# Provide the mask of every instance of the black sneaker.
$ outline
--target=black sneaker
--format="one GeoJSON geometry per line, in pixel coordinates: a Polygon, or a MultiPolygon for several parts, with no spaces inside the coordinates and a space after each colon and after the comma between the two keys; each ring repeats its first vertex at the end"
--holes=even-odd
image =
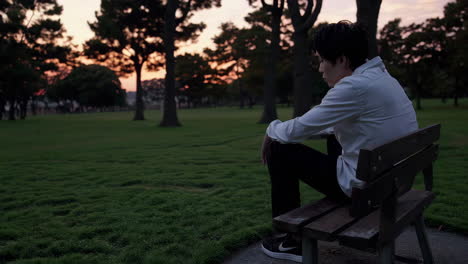
{"type": "Polygon", "coordinates": [[[302,263],[302,254],[301,243],[295,240],[289,235],[285,236],[279,237],[273,237],[267,238],[262,241],[262,251],[267,255],[273,258],[289,260],[297,262],[302,263]]]}

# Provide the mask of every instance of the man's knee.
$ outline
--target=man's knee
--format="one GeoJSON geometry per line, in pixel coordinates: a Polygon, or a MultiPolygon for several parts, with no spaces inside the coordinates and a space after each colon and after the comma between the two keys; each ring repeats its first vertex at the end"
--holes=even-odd
{"type": "Polygon", "coordinates": [[[283,144],[277,141],[273,141],[270,145],[268,149],[267,148],[266,157],[267,163],[273,162],[284,159],[284,155],[291,151],[290,148],[291,144],[283,144]]]}

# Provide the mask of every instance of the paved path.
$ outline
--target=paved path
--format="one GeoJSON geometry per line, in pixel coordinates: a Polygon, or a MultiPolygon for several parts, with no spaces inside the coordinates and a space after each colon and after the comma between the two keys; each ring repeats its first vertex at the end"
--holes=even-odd
{"type": "MultiPolygon", "coordinates": [[[[427,228],[429,242],[431,246],[435,263],[440,264],[468,264],[468,237],[427,228]]],[[[331,264],[365,264],[376,263],[377,257],[371,254],[339,246],[337,243],[319,242],[319,263],[324,264],[330,263],[331,264]]],[[[262,253],[260,247],[260,242],[258,242],[236,253],[231,257],[225,260],[224,264],[293,264],[296,262],[278,260],[270,258],[262,253]]],[[[396,251],[398,255],[422,259],[417,238],[413,228],[409,228],[397,238],[396,251]]]]}

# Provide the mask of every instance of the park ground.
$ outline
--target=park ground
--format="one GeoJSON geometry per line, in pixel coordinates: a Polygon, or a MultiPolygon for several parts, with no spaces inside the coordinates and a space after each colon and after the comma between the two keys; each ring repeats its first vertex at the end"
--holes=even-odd
{"type": "MultiPolygon", "coordinates": [[[[176,128],[157,127],[161,117],[160,111],[146,111],[146,121],[130,121],[134,113],[124,112],[38,116],[22,121],[0,121],[0,137],[2,141],[0,156],[0,263],[30,264],[87,263],[219,263],[233,252],[260,238],[271,231],[268,176],[266,168],[260,163],[259,148],[267,125],[257,123],[262,109],[212,108],[179,110],[179,118],[184,126],[176,128]]],[[[461,234],[468,234],[468,99],[462,100],[459,108],[433,100],[423,100],[424,109],[417,112],[421,127],[436,123],[442,123],[439,158],[435,165],[434,190],[438,197],[426,212],[427,224],[432,227],[461,234]]],[[[319,194],[303,186],[303,202],[319,198],[319,194]]],[[[279,108],[280,119],[290,119],[292,108],[279,108]]],[[[325,147],[324,142],[315,141],[306,143],[323,151],[325,147]]],[[[416,187],[423,188],[422,177],[417,177],[416,187]]]]}

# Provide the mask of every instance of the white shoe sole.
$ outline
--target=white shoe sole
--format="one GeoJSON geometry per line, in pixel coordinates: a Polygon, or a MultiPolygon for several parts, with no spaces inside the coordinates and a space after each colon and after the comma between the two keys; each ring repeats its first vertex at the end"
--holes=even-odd
{"type": "Polygon", "coordinates": [[[261,245],[262,251],[267,255],[270,257],[278,259],[281,259],[294,261],[300,263],[302,263],[302,256],[295,255],[288,253],[283,253],[273,252],[268,250],[261,245]]]}

